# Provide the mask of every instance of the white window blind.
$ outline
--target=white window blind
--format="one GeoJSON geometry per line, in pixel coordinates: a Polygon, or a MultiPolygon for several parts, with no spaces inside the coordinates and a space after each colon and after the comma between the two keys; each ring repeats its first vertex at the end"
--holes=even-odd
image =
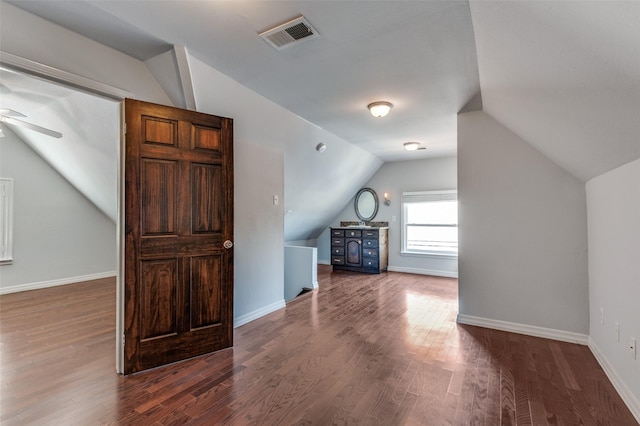
{"type": "Polygon", "coordinates": [[[458,242],[457,194],[455,190],[442,191],[404,192],[402,200],[403,206],[402,241],[403,253],[416,254],[444,255],[457,256],[458,242]]]}

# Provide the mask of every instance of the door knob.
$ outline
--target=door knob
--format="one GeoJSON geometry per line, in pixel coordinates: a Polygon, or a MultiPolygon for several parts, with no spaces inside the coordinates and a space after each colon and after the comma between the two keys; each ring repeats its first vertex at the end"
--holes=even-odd
{"type": "Polygon", "coordinates": [[[229,240],[225,240],[227,241],[224,241],[223,246],[225,249],[229,249],[233,247],[233,242],[229,240]]]}

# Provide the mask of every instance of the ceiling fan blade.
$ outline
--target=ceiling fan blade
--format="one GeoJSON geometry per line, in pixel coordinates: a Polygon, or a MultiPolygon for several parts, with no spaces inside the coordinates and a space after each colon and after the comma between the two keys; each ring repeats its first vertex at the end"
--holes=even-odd
{"type": "Polygon", "coordinates": [[[56,138],[61,138],[62,134],[58,132],[39,126],[20,120],[13,118],[5,116],[0,116],[0,122],[2,122],[26,128],[30,130],[36,131],[49,136],[56,138]]]}
{"type": "Polygon", "coordinates": [[[2,115],[12,117],[27,117],[27,116],[12,109],[0,108],[0,115],[2,115]]]}

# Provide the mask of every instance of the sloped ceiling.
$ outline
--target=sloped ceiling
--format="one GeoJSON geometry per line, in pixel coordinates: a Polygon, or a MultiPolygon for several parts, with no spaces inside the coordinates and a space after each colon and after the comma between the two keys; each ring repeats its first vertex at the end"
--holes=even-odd
{"type": "Polygon", "coordinates": [[[107,216],[115,222],[117,217],[117,167],[119,131],[119,103],[104,99],[20,73],[16,73],[5,69],[0,69],[0,107],[9,108],[26,115],[21,120],[62,133],[62,138],[58,139],[18,126],[5,124],[76,188],[107,216]]]}
{"type": "Polygon", "coordinates": [[[497,2],[471,1],[471,8],[477,51],[484,110],[558,164],[577,177],[585,181],[621,165],[640,158],[640,1],[537,1],[497,2]]]}
{"type": "Polygon", "coordinates": [[[436,156],[454,155],[457,141],[456,114],[480,92],[469,4],[465,1],[157,1],[28,1],[2,0],[144,61],[151,59],[157,47],[186,46],[190,54],[240,83],[308,121],[373,154],[385,161],[396,161],[436,156]],[[278,52],[259,37],[259,33],[303,14],[321,36],[278,52]],[[389,101],[395,106],[386,119],[375,119],[367,111],[367,104],[380,100],[389,101]],[[403,148],[403,142],[420,141],[427,150],[408,153],[403,148]]]}

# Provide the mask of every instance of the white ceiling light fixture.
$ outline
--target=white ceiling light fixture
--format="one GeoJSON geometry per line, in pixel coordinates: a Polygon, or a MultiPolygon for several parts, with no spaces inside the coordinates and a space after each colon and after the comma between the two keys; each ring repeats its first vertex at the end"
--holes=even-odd
{"type": "Polygon", "coordinates": [[[325,151],[326,150],[326,146],[325,144],[321,142],[322,143],[318,143],[316,147],[316,150],[321,153],[325,151]]]}
{"type": "Polygon", "coordinates": [[[373,116],[378,118],[385,117],[390,111],[393,106],[390,102],[382,101],[376,101],[368,105],[368,109],[373,116]]]}
{"type": "Polygon", "coordinates": [[[420,143],[418,142],[405,142],[404,145],[405,150],[410,151],[414,151],[419,149],[420,147],[420,143]]]}

